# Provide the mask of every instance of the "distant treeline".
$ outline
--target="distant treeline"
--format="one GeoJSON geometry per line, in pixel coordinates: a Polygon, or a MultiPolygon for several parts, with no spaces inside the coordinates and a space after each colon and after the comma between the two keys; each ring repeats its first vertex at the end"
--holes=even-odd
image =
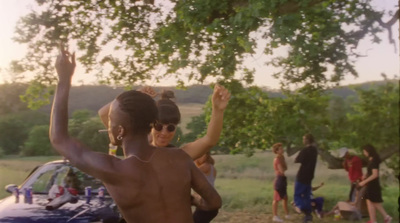
{"type": "MultiPolygon", "coordinates": [[[[101,85],[83,85],[81,86],[74,86],[71,90],[69,108],[70,112],[77,110],[86,109],[95,112],[104,105],[112,100],[119,94],[125,90],[121,87],[117,88],[101,85]]],[[[28,85],[19,83],[0,84],[0,115],[8,114],[14,112],[18,112],[22,110],[28,110],[25,103],[20,100],[20,95],[23,95],[28,85]]],[[[172,87],[154,87],[157,92],[160,92],[165,89],[174,91],[176,99],[175,101],[180,104],[195,103],[204,104],[212,93],[212,88],[208,85],[191,85],[193,86],[188,86],[186,90],[179,90],[172,87]]],[[[345,98],[352,95],[355,95],[355,91],[349,86],[343,86],[328,90],[336,96],[345,98]]],[[[276,90],[270,90],[266,88],[262,88],[272,97],[282,97],[282,94],[276,90]]],[[[373,84],[378,85],[384,82],[382,80],[377,82],[370,82],[356,85],[363,88],[368,88],[373,84]]],[[[50,104],[39,109],[39,111],[49,114],[51,106],[50,104]]],[[[135,89],[139,89],[141,87],[135,87],[135,89]]]]}

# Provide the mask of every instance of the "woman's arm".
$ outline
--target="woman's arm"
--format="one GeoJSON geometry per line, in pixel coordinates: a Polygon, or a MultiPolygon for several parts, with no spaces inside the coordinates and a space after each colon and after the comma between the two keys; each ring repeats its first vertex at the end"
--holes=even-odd
{"type": "Polygon", "coordinates": [[[105,105],[101,108],[99,109],[98,114],[102,122],[107,129],[108,127],[108,116],[111,103],[111,102],[105,105]]]}
{"type": "Polygon", "coordinates": [[[186,144],[181,148],[194,160],[200,157],[210,150],[210,149],[217,144],[223,127],[223,118],[224,112],[230,99],[230,95],[229,91],[222,86],[218,85],[215,85],[213,94],[212,99],[212,112],[210,121],[208,125],[207,132],[205,136],[190,143],[186,144]]]}
{"type": "Polygon", "coordinates": [[[199,208],[203,210],[216,210],[220,208],[222,204],[222,201],[220,196],[213,186],[209,183],[203,173],[193,164],[192,166],[191,164],[191,173],[192,177],[191,181],[191,185],[193,189],[197,194],[192,195],[192,204],[199,208]]]}
{"type": "Polygon", "coordinates": [[[379,177],[379,170],[377,169],[372,169],[372,174],[368,177],[359,183],[358,185],[362,187],[363,186],[364,186],[369,182],[379,177]]]}
{"type": "Polygon", "coordinates": [[[198,167],[202,173],[203,172],[206,176],[207,175],[210,173],[211,169],[211,164],[207,163],[204,163],[198,166],[198,167]]]}

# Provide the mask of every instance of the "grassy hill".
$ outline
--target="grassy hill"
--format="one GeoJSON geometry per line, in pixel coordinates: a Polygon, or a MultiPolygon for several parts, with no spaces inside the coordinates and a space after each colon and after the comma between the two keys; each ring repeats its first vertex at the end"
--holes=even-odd
{"type": "MultiPolygon", "coordinates": [[[[223,206],[218,216],[213,222],[220,223],[224,222],[237,223],[245,221],[255,223],[270,222],[272,216],[271,205],[273,194],[273,189],[272,185],[274,177],[274,173],[272,165],[274,154],[270,152],[257,152],[254,156],[248,157],[241,155],[213,155],[216,162],[215,166],[217,170],[216,188],[222,197],[223,201],[223,206]]],[[[347,177],[347,173],[343,170],[329,170],[321,160],[318,160],[313,184],[326,183],[323,187],[314,192],[314,196],[323,196],[325,199],[324,209],[329,210],[339,201],[346,200],[350,186],[347,177]]],[[[0,187],[3,189],[5,185],[13,183],[18,184],[22,183],[25,177],[34,166],[52,160],[59,159],[59,157],[39,157],[25,158],[7,157],[0,160],[0,187]]],[[[386,182],[383,177],[382,178],[384,206],[387,212],[394,217],[393,222],[398,222],[399,218],[397,200],[399,196],[398,182],[386,182]]],[[[286,158],[289,170],[287,171],[288,183],[288,195],[289,201],[293,200],[293,187],[296,173],[300,165],[294,163],[294,156],[286,158]]],[[[285,222],[300,222],[301,216],[296,214],[290,209],[293,219],[285,222]]],[[[323,219],[315,219],[314,222],[333,222],[333,217],[323,219]]],[[[0,199],[9,194],[2,190],[0,192],[0,199]]],[[[279,205],[278,213],[282,213],[282,209],[279,205]]],[[[339,221],[338,223],[345,222],[347,221],[339,221]]]]}

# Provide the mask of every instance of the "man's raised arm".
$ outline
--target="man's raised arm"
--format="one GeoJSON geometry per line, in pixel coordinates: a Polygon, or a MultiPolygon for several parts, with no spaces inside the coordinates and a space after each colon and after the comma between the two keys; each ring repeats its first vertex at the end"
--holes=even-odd
{"type": "Polygon", "coordinates": [[[51,114],[50,125],[50,129],[49,134],[50,140],[53,146],[58,152],[69,160],[73,160],[72,156],[75,152],[71,150],[71,140],[68,133],[68,106],[69,94],[71,86],[71,80],[76,66],[75,59],[75,54],[70,55],[70,53],[64,49],[65,48],[60,44],[60,51],[55,64],[56,69],[59,79],[54,98],[51,114]]]}
{"type": "Polygon", "coordinates": [[[49,136],[52,146],[63,156],[70,161],[72,165],[93,176],[102,180],[111,181],[113,174],[109,174],[114,170],[113,165],[119,160],[107,155],[91,151],[76,140],[70,137],[68,131],[68,106],[69,94],[71,86],[71,81],[76,64],[75,63],[75,54],[71,54],[60,45],[60,52],[57,58],[55,66],[59,79],[54,98],[51,114],[49,136]]]}

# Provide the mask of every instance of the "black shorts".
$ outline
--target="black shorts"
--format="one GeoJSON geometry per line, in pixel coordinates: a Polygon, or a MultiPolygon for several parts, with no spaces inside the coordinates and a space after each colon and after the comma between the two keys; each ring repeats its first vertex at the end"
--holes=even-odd
{"type": "Polygon", "coordinates": [[[365,194],[365,198],[371,201],[371,202],[378,203],[382,203],[383,201],[381,192],[381,188],[379,182],[380,181],[372,181],[367,184],[365,194]]]}
{"type": "Polygon", "coordinates": [[[287,196],[287,180],[286,176],[278,175],[276,177],[274,188],[278,193],[281,199],[282,199],[287,196]]]}

